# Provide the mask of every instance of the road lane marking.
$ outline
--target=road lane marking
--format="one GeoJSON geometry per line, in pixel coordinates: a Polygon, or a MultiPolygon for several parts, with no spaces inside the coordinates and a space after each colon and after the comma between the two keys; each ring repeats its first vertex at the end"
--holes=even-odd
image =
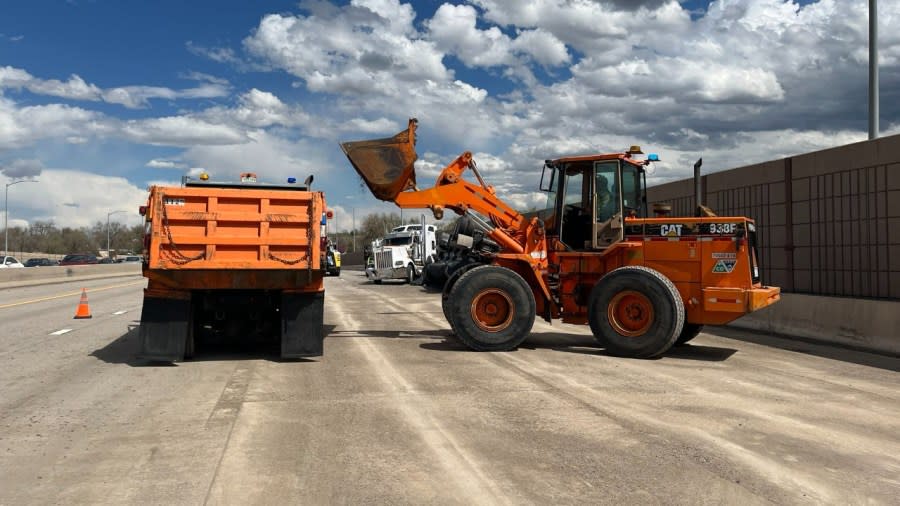
{"type": "MultiPolygon", "coordinates": [[[[79,291],[41,298],[0,305],[0,309],[3,309],[28,304],[40,302],[73,296],[79,295],[83,292],[79,291]]],[[[139,281],[103,287],[92,288],[92,292],[102,291],[117,288],[134,285],[140,283],[142,283],[146,280],[142,279],[139,281]]]]}
{"type": "Polygon", "coordinates": [[[127,310],[122,310],[112,313],[112,315],[119,315],[127,313],[127,310]]]}
{"type": "Polygon", "coordinates": [[[62,329],[55,332],[53,332],[49,335],[59,336],[57,335],[62,335],[69,332],[73,330],[74,329],[62,329]]]}
{"type": "MultiPolygon", "coordinates": [[[[404,376],[390,359],[389,355],[384,354],[370,339],[353,340],[389,395],[393,395],[404,398],[392,405],[432,452],[444,469],[444,475],[454,482],[454,488],[466,495],[470,503],[512,504],[500,485],[483,469],[481,463],[476,458],[441,421],[437,414],[438,406],[417,391],[414,384],[404,376]]],[[[350,329],[360,329],[359,321],[349,312],[339,311],[336,316],[340,327],[350,329]]]]}

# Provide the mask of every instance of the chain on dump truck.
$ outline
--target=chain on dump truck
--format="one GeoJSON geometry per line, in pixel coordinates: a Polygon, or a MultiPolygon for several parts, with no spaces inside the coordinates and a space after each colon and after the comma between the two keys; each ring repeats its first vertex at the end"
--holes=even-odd
{"type": "Polygon", "coordinates": [[[417,121],[411,119],[407,130],[389,138],[341,143],[344,153],[375,196],[404,208],[429,208],[439,220],[447,208],[465,218],[449,242],[466,249],[472,260],[449,276],[442,295],[443,312],[456,336],[471,349],[485,351],[514,349],[529,336],[536,314],[548,321],[556,319],[575,324],[589,324],[595,338],[612,354],[642,358],[658,356],[675,344],[690,341],[705,324],[723,324],[779,301],[781,289],[761,284],[755,220],[745,217],[648,217],[645,167],[659,158],[653,154],[642,160],[637,145],[625,152],[572,156],[545,161],[540,186],[549,202],[541,216],[526,217],[503,201],[481,176],[470,151],[462,154],[442,170],[432,188],[419,189],[415,175],[417,121]],[[462,178],[468,170],[475,176],[477,184],[462,178]]]}
{"type": "Polygon", "coordinates": [[[213,182],[204,173],[199,180],[190,180],[182,187],[152,186],[147,204],[140,208],[146,223],[143,275],[149,280],[144,295],[140,329],[141,357],[152,360],[175,361],[193,356],[197,342],[280,340],[281,356],[287,358],[319,356],[323,353],[323,329],[325,254],[324,229],[328,213],[323,192],[310,190],[311,176],[302,186],[291,177],[286,184],[259,183],[254,173],[244,173],[238,182],[213,182]]]}

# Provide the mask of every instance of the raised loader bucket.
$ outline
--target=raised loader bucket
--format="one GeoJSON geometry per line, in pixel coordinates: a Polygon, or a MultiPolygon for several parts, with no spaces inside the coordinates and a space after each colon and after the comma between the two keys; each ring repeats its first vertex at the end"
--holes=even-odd
{"type": "Polygon", "coordinates": [[[415,133],[417,125],[417,119],[410,119],[408,129],[388,138],[340,143],[342,149],[355,169],[364,180],[375,197],[385,201],[393,201],[398,194],[406,189],[415,187],[414,163],[418,157],[415,151],[415,133]]]}

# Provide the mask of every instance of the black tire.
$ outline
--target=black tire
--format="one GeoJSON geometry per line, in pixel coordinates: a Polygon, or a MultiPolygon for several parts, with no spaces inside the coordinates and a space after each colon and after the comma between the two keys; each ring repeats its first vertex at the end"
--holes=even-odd
{"type": "Polygon", "coordinates": [[[416,277],[416,273],[414,265],[410,264],[407,266],[407,270],[406,277],[407,283],[411,285],[414,284],[416,277]]]}
{"type": "Polygon", "coordinates": [[[684,307],[680,294],[672,282],[658,271],[642,266],[626,266],[614,270],[599,280],[592,290],[589,301],[589,323],[594,336],[611,354],[636,358],[651,358],[666,352],[681,334],[684,323],[684,307]]]}
{"type": "Polygon", "coordinates": [[[452,289],[455,284],[466,271],[466,269],[457,269],[447,280],[444,285],[442,292],[442,310],[446,320],[449,324],[454,335],[456,334],[456,329],[453,321],[449,302],[452,289]]]}
{"type": "Polygon", "coordinates": [[[376,279],[372,281],[375,283],[373,284],[380,285],[381,285],[383,280],[381,279],[376,279]]]}
{"type": "Polygon", "coordinates": [[[340,276],[341,270],[339,267],[338,270],[337,268],[334,274],[337,276],[340,276]]]}
{"type": "Polygon", "coordinates": [[[533,292],[525,280],[512,270],[494,265],[486,265],[473,268],[464,273],[452,287],[447,301],[449,317],[457,337],[470,348],[479,351],[505,351],[514,349],[528,337],[534,323],[536,307],[533,292]]]}
{"type": "Polygon", "coordinates": [[[701,332],[705,325],[699,324],[692,324],[685,322],[682,331],[679,336],[673,345],[677,346],[685,344],[693,339],[701,332]]]}
{"type": "Polygon", "coordinates": [[[186,337],[185,345],[184,360],[189,360],[194,357],[196,350],[196,341],[198,321],[196,307],[197,303],[192,300],[188,325],[188,333],[186,337]]]}

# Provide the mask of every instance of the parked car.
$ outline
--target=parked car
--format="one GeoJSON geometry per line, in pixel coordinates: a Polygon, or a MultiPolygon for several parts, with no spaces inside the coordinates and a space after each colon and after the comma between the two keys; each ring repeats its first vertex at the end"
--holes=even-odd
{"type": "Polygon", "coordinates": [[[32,258],[27,260],[24,264],[25,267],[55,266],[60,265],[58,261],[47,258],[32,258]]]}
{"type": "Polygon", "coordinates": [[[142,262],[143,258],[141,256],[129,255],[128,256],[120,257],[115,261],[118,263],[125,263],[138,262],[142,262]]]}
{"type": "Polygon", "coordinates": [[[97,263],[102,264],[112,264],[117,262],[112,258],[106,257],[104,257],[99,259],[97,263]]]}
{"type": "Polygon", "coordinates": [[[25,266],[21,263],[14,257],[10,256],[2,256],[2,262],[0,262],[0,268],[24,268],[25,266]]]}
{"type": "Polygon", "coordinates": [[[87,254],[71,254],[66,256],[60,261],[59,265],[64,266],[73,265],[77,265],[98,264],[99,262],[95,255],[87,254]]]}

